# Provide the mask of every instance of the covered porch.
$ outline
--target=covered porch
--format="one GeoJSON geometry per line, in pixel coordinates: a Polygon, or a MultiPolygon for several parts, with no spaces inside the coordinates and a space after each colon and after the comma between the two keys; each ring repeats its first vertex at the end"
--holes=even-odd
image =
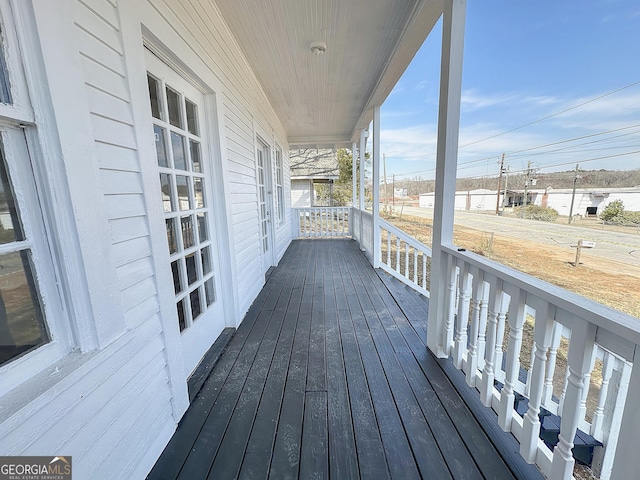
{"type": "Polygon", "coordinates": [[[497,428],[495,414],[482,406],[478,398],[467,393],[463,375],[456,371],[449,360],[435,358],[426,347],[428,299],[383,271],[374,270],[358,242],[348,239],[294,240],[239,327],[148,478],[398,478],[543,478],[535,466],[526,464],[519,455],[515,438],[497,428]]]}

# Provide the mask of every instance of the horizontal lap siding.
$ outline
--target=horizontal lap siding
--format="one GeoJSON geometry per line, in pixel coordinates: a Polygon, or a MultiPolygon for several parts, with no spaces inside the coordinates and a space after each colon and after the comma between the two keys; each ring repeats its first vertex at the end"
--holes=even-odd
{"type": "MultiPolygon", "coordinates": [[[[109,222],[112,230],[112,255],[115,262],[125,311],[157,295],[154,281],[148,227],[146,223],[146,200],[143,193],[136,139],[128,89],[117,12],[114,6],[106,0],[76,0],[74,11],[77,38],[81,57],[95,143],[95,151],[100,169],[99,176],[109,222]]],[[[146,320],[127,317],[127,323],[130,327],[146,320]]]]}
{"type": "Polygon", "coordinates": [[[128,332],[127,336],[99,352],[88,362],[53,387],[41,393],[43,402],[49,407],[45,410],[33,406],[36,402],[26,405],[22,423],[12,425],[6,421],[0,428],[0,450],[9,455],[54,455],[64,451],[74,459],[74,476],[81,478],[114,478],[118,475],[129,479],[140,459],[144,457],[145,449],[154,439],[141,443],[145,433],[159,431],[171,418],[171,408],[163,347],[163,341],[159,317],[155,314],[147,322],[128,332]],[[102,462],[118,467],[103,470],[99,467],[102,462]]]}
{"type": "Polygon", "coordinates": [[[107,0],[74,0],[73,10],[79,61],[84,77],[98,170],[99,188],[103,195],[111,235],[104,248],[111,248],[107,256],[114,264],[121,293],[121,299],[128,330],[119,340],[88,356],[83,365],[49,389],[40,392],[38,400],[27,404],[16,418],[27,419],[21,423],[3,422],[0,426],[0,450],[9,454],[53,455],[63,452],[74,457],[74,472],[78,478],[130,478],[160,432],[173,422],[168,374],[152,258],[146,207],[121,41],[116,6],[107,0]],[[45,403],[46,409],[33,407],[45,403]]]}
{"type": "MultiPolygon", "coordinates": [[[[225,149],[221,153],[227,164],[227,179],[228,197],[231,203],[229,224],[236,261],[237,292],[239,304],[237,310],[242,318],[265,282],[262,272],[260,229],[256,180],[254,119],[269,128],[280,132],[279,138],[285,138],[280,124],[257,81],[243,60],[243,56],[215,7],[205,0],[186,0],[181,2],[168,2],[160,6],[158,2],[150,1],[185,39],[223,86],[223,91],[216,97],[221,104],[223,115],[222,135],[225,149]]],[[[290,227],[277,230],[276,251],[282,253],[290,238],[290,227]]],[[[282,140],[278,140],[286,159],[287,146],[282,140]]],[[[264,139],[273,147],[274,140],[271,136],[264,139]]]]}
{"type": "Polygon", "coordinates": [[[255,143],[252,121],[248,112],[235,102],[235,99],[225,96],[223,101],[226,141],[227,146],[229,191],[232,204],[231,213],[231,221],[235,243],[239,299],[240,303],[239,308],[240,312],[246,312],[263,284],[264,278],[261,274],[261,245],[255,155],[254,149],[255,143]]]}

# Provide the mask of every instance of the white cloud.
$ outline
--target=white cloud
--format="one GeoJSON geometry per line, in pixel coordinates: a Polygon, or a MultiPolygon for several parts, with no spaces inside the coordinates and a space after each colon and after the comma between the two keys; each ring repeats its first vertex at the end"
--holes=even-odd
{"type": "MultiPolygon", "coordinates": [[[[476,90],[466,90],[463,94],[463,105],[459,144],[459,176],[497,175],[497,162],[502,153],[517,152],[579,137],[640,124],[640,85],[582,105],[600,95],[596,94],[589,97],[563,97],[512,92],[501,95],[483,94],[476,90]],[[555,114],[577,105],[581,106],[561,114],[555,114]],[[536,121],[551,116],[547,120],[536,121]]],[[[546,148],[507,155],[507,161],[513,170],[522,169],[530,159],[538,167],[558,165],[557,170],[570,168],[559,164],[584,162],[584,168],[606,168],[627,169],[640,167],[640,155],[627,155],[592,161],[588,160],[640,149],[640,133],[625,130],[621,132],[634,134],[617,140],[579,146],[569,142],[546,148]]],[[[388,128],[381,131],[381,150],[388,155],[387,174],[419,171],[431,171],[424,176],[432,176],[436,149],[437,124],[433,121],[403,128],[388,128]]],[[[592,140],[606,140],[608,136],[595,136],[592,140]]],[[[383,125],[392,123],[383,119],[383,125]]]]}

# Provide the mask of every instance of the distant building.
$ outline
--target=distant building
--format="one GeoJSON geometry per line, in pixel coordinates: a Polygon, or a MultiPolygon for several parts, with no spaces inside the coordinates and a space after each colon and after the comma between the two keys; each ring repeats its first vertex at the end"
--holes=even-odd
{"type": "MultiPolygon", "coordinates": [[[[640,185],[639,187],[617,188],[578,188],[575,192],[573,214],[583,216],[598,216],[606,206],[617,199],[622,201],[626,210],[633,211],[640,211],[640,185]]],[[[554,208],[561,216],[569,216],[570,212],[573,189],[555,189],[549,187],[545,189],[533,189],[527,191],[528,203],[540,206],[554,208]]],[[[517,206],[523,203],[524,190],[508,190],[507,195],[507,206],[517,206]]]]}
{"type": "Polygon", "coordinates": [[[339,170],[337,156],[336,152],[331,149],[300,149],[290,151],[291,199],[291,206],[294,208],[301,208],[315,206],[318,204],[317,197],[314,186],[316,184],[328,184],[332,190],[333,182],[339,178],[339,170]]]}
{"type": "MultiPolygon", "coordinates": [[[[576,189],[574,203],[573,214],[583,216],[598,216],[606,206],[614,201],[619,200],[623,202],[625,210],[632,211],[640,211],[640,186],[624,188],[588,188],[576,189]]],[[[527,189],[527,204],[553,208],[562,216],[569,216],[573,191],[569,189],[555,189],[548,187],[544,189],[527,189]]],[[[476,189],[477,190],[455,191],[455,209],[469,211],[495,211],[497,201],[502,208],[503,193],[498,201],[496,190],[476,189]]],[[[505,207],[517,207],[524,204],[524,190],[507,190],[505,207]]],[[[419,195],[419,206],[425,208],[434,208],[434,192],[419,195]]]]}
{"type": "Polygon", "coordinates": [[[393,195],[395,197],[406,197],[408,193],[408,192],[407,188],[403,187],[398,187],[400,188],[394,188],[393,195]]]}
{"type": "MultiPolygon", "coordinates": [[[[495,211],[497,199],[497,194],[496,190],[478,189],[473,190],[461,191],[455,191],[455,210],[478,211],[495,211]]],[[[419,195],[419,206],[426,208],[434,208],[435,192],[424,193],[419,195]]],[[[500,201],[502,201],[502,195],[500,195],[500,201]]]]}

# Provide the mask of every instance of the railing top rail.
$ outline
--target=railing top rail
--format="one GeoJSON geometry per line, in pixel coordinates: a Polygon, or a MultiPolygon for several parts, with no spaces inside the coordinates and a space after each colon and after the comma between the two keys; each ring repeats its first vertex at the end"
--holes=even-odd
{"type": "Polygon", "coordinates": [[[349,210],[353,207],[345,206],[339,206],[327,207],[315,206],[313,207],[292,207],[293,210],[316,210],[320,211],[321,210],[325,211],[330,210],[349,210]]]}
{"type": "MultiPolygon", "coordinates": [[[[619,341],[624,344],[632,343],[640,346],[640,319],[613,309],[602,304],[509,267],[487,259],[475,253],[459,249],[455,245],[442,246],[443,251],[483,270],[491,275],[506,281],[532,294],[545,301],[593,324],[617,336],[619,341]]],[[[626,345],[634,350],[636,348],[626,345]]]]}
{"type": "Polygon", "coordinates": [[[387,221],[381,218],[380,219],[380,227],[392,233],[410,245],[417,248],[431,256],[432,249],[416,239],[387,221]]]}

